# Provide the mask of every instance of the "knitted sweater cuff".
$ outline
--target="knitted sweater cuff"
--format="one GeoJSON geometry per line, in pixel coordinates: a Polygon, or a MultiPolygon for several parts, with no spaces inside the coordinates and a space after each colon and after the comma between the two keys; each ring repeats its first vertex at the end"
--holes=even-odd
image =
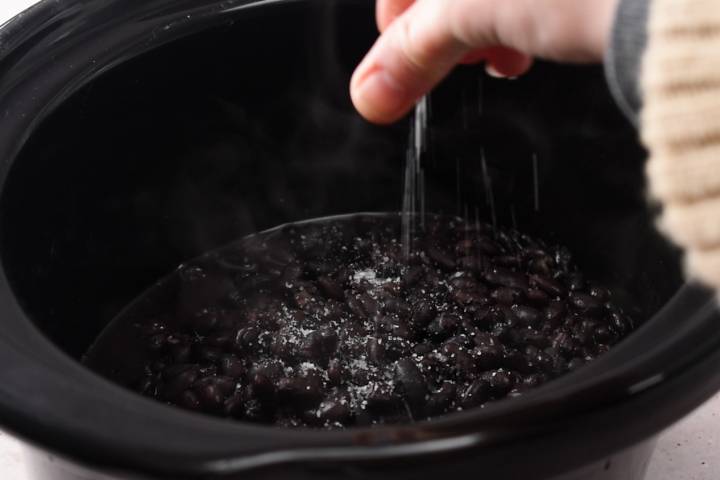
{"type": "Polygon", "coordinates": [[[639,86],[640,64],[646,45],[647,31],[648,7],[649,0],[621,0],[617,9],[610,43],[605,60],[605,70],[608,83],[611,91],[621,109],[630,120],[637,124],[638,113],[642,104],[642,98],[639,86]]]}
{"type": "Polygon", "coordinates": [[[642,116],[642,137],[650,153],[647,169],[650,190],[655,199],[663,205],[662,227],[679,245],[687,249],[687,261],[690,273],[716,287],[720,287],[720,3],[716,0],[653,0],[648,30],[648,45],[642,68],[642,89],[644,97],[642,116]]]}

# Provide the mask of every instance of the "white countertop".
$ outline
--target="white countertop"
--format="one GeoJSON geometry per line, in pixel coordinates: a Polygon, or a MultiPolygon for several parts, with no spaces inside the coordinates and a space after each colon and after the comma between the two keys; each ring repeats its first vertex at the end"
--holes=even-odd
{"type": "MultiPolygon", "coordinates": [[[[720,480],[720,395],[717,395],[694,413],[674,426],[663,435],[650,465],[647,480],[720,480]]],[[[17,480],[29,480],[24,468],[22,449],[18,441],[7,435],[0,433],[0,479],[17,480]]],[[[0,0],[0,24],[13,15],[33,4],[36,0],[0,0]]]]}

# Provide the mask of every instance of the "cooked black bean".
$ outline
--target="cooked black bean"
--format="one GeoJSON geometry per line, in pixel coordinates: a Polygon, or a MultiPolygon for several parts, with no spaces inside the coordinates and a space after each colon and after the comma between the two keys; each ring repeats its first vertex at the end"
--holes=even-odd
{"type": "Polygon", "coordinates": [[[344,426],[349,419],[351,415],[350,403],[346,400],[328,400],[321,404],[318,410],[318,417],[321,421],[323,425],[332,426],[344,426]]]}
{"type": "Polygon", "coordinates": [[[404,318],[406,318],[410,315],[412,311],[411,307],[408,303],[401,299],[393,296],[389,296],[391,297],[384,299],[383,306],[386,312],[393,313],[398,315],[404,318]]]}
{"type": "Polygon", "coordinates": [[[220,370],[223,374],[229,377],[236,378],[243,376],[245,374],[246,370],[244,363],[238,358],[232,355],[224,355],[220,360],[220,365],[219,363],[220,370]]]}
{"type": "Polygon", "coordinates": [[[254,345],[256,344],[261,331],[258,327],[253,326],[249,326],[239,330],[236,334],[235,343],[236,348],[243,350],[243,349],[252,350],[254,345]]]}
{"type": "Polygon", "coordinates": [[[174,399],[184,391],[191,387],[198,377],[199,372],[196,366],[192,365],[182,365],[179,370],[171,368],[165,370],[164,375],[166,377],[163,389],[163,393],[166,398],[170,400],[174,399]]]}
{"type": "Polygon", "coordinates": [[[529,306],[523,305],[512,305],[512,311],[515,316],[523,325],[532,326],[536,324],[540,319],[540,312],[534,308],[529,306]]]}
{"type": "Polygon", "coordinates": [[[603,303],[597,298],[585,293],[574,292],[569,295],[569,300],[572,306],[580,312],[590,314],[597,314],[603,307],[603,303]]]}
{"type": "Polygon", "coordinates": [[[261,234],[179,268],[174,282],[161,282],[152,292],[156,298],[179,299],[178,303],[141,302],[127,313],[147,360],[130,386],[145,395],[192,410],[239,420],[291,427],[332,428],[417,421],[516,395],[581,366],[604,352],[633,330],[632,319],[613,304],[611,292],[587,278],[573,266],[566,248],[551,248],[528,236],[480,223],[468,225],[456,220],[431,217],[407,258],[400,244],[397,220],[359,216],[348,222],[294,224],[269,234],[261,234]]]}
{"type": "Polygon", "coordinates": [[[467,379],[475,376],[476,368],[475,360],[471,354],[463,350],[460,350],[450,356],[454,363],[457,377],[461,379],[467,379]]]}
{"type": "Polygon", "coordinates": [[[486,376],[486,378],[489,384],[489,392],[492,397],[496,398],[500,398],[508,394],[514,385],[513,376],[502,370],[497,370],[486,376]]]}
{"type": "Polygon", "coordinates": [[[369,338],[366,344],[367,354],[368,359],[372,362],[376,364],[383,364],[385,360],[386,354],[385,346],[382,339],[374,338],[369,338]]]}
{"type": "Polygon", "coordinates": [[[545,321],[549,323],[554,327],[560,323],[562,315],[564,315],[566,311],[566,307],[564,302],[558,301],[552,301],[545,310],[545,321]]]}
{"type": "Polygon", "coordinates": [[[480,379],[478,379],[469,384],[462,393],[460,397],[460,402],[463,408],[470,408],[481,405],[489,400],[490,396],[490,386],[488,381],[480,379]]]}
{"type": "Polygon", "coordinates": [[[206,308],[197,313],[191,318],[190,325],[191,329],[201,334],[211,332],[216,325],[218,320],[217,312],[213,309],[206,308]]]}
{"type": "Polygon", "coordinates": [[[169,347],[170,355],[173,361],[173,362],[182,364],[189,361],[192,353],[192,345],[184,343],[182,344],[173,345],[169,347]]]}
{"type": "Polygon", "coordinates": [[[357,298],[361,305],[363,310],[368,317],[372,317],[376,315],[379,311],[379,305],[377,301],[368,293],[361,293],[357,298]]]}
{"type": "Polygon", "coordinates": [[[420,408],[425,398],[427,391],[427,384],[422,374],[414,362],[408,358],[403,358],[396,363],[395,367],[394,380],[401,393],[408,403],[413,408],[420,408]]]}
{"type": "Polygon", "coordinates": [[[222,350],[213,347],[207,346],[200,346],[200,344],[196,344],[195,355],[200,362],[214,364],[219,361],[223,354],[222,350]]]}
{"type": "Polygon", "coordinates": [[[429,258],[433,260],[437,265],[447,270],[453,270],[456,265],[455,259],[451,255],[444,251],[440,247],[433,245],[429,245],[426,249],[427,254],[429,258]]]}
{"type": "Polygon", "coordinates": [[[423,356],[428,354],[433,351],[435,347],[434,348],[433,344],[427,343],[418,343],[420,344],[416,344],[413,348],[413,352],[414,354],[423,356]]]}
{"type": "Polygon", "coordinates": [[[594,338],[597,343],[604,344],[612,343],[616,337],[611,328],[605,325],[601,325],[597,327],[594,333],[594,338]]]}
{"type": "Polygon", "coordinates": [[[178,401],[178,405],[190,410],[198,410],[202,407],[198,395],[191,391],[187,390],[181,394],[178,401]]]}
{"type": "Polygon", "coordinates": [[[530,288],[526,293],[526,295],[528,302],[537,306],[542,306],[548,304],[550,300],[549,296],[542,290],[538,288],[530,288]]]}
{"type": "Polygon", "coordinates": [[[485,274],[485,278],[489,283],[502,286],[518,289],[524,291],[529,287],[528,278],[525,274],[503,268],[495,267],[485,274]]]}
{"type": "Polygon", "coordinates": [[[221,408],[224,402],[225,398],[217,384],[206,382],[198,386],[195,390],[202,406],[206,408],[209,411],[215,411],[220,408],[221,408]]]}
{"type": "Polygon", "coordinates": [[[204,343],[210,346],[214,347],[223,348],[227,346],[232,344],[235,338],[235,333],[228,331],[223,331],[209,335],[204,338],[204,343]]]}
{"type": "Polygon", "coordinates": [[[503,348],[498,345],[490,344],[485,344],[477,347],[472,351],[478,368],[482,371],[494,369],[500,367],[503,362],[504,355],[503,352],[503,348]]]}
{"type": "Polygon", "coordinates": [[[216,385],[219,390],[226,396],[231,394],[236,390],[237,382],[232,378],[224,376],[217,376],[212,378],[212,383],[216,385]]]}
{"type": "Polygon", "coordinates": [[[446,411],[450,408],[457,395],[457,388],[454,382],[444,381],[438,389],[429,393],[427,397],[426,408],[428,415],[437,415],[446,411]]]}
{"type": "Polygon", "coordinates": [[[427,332],[434,338],[441,340],[452,336],[460,325],[459,317],[448,312],[442,313],[427,326],[427,332]]]}
{"type": "Polygon", "coordinates": [[[334,386],[338,386],[342,385],[344,378],[345,374],[344,367],[339,359],[335,358],[335,359],[330,360],[327,370],[328,380],[330,384],[334,386]]]}
{"type": "Polygon", "coordinates": [[[341,285],[337,282],[330,278],[326,276],[318,277],[317,283],[320,289],[328,298],[332,298],[338,300],[344,300],[344,291],[341,285]]]}
{"type": "Polygon", "coordinates": [[[622,336],[627,334],[633,327],[632,323],[630,319],[617,312],[612,312],[611,317],[610,326],[617,334],[622,336]]]}
{"type": "Polygon", "coordinates": [[[277,385],[277,397],[280,402],[287,405],[296,410],[301,410],[314,407],[321,401],[323,396],[322,385],[320,379],[314,376],[306,377],[282,378],[277,385]]]}
{"type": "Polygon", "coordinates": [[[489,238],[484,236],[480,236],[475,239],[475,243],[479,251],[488,255],[495,255],[500,254],[501,250],[497,243],[489,238]]]}
{"type": "Polygon", "coordinates": [[[147,341],[147,348],[152,351],[157,351],[161,350],[166,346],[168,334],[164,333],[159,333],[151,336],[147,341]]]}
{"type": "Polygon", "coordinates": [[[568,364],[568,369],[572,371],[577,369],[586,363],[585,359],[578,357],[574,357],[576,358],[571,359],[569,363],[568,364]]]}
{"type": "Polygon", "coordinates": [[[458,259],[457,263],[457,267],[463,270],[472,272],[481,271],[483,267],[483,263],[482,259],[474,256],[465,256],[458,259]]]}
{"type": "Polygon", "coordinates": [[[382,413],[391,412],[398,409],[401,404],[401,399],[394,391],[394,387],[385,383],[379,382],[372,382],[369,391],[367,398],[367,408],[371,411],[377,413],[382,413]]]}
{"type": "Polygon", "coordinates": [[[403,285],[407,288],[415,286],[423,277],[425,273],[424,269],[420,266],[412,266],[406,269],[404,274],[402,280],[403,285]]]}
{"type": "Polygon", "coordinates": [[[275,393],[276,387],[274,381],[269,377],[261,373],[256,373],[250,380],[250,386],[253,393],[259,398],[266,398],[271,396],[275,393]]]}
{"type": "Polygon", "coordinates": [[[238,418],[242,418],[245,411],[245,405],[243,399],[243,395],[240,393],[236,393],[230,397],[225,400],[223,407],[223,411],[226,416],[238,418]]]}
{"type": "Polygon", "coordinates": [[[552,296],[557,297],[564,295],[566,290],[564,286],[560,283],[556,281],[551,278],[540,275],[532,275],[530,278],[532,284],[545,291],[552,296]]]}
{"type": "Polygon", "coordinates": [[[338,336],[334,332],[327,330],[317,330],[310,333],[304,340],[301,348],[304,358],[320,362],[324,362],[328,360],[330,356],[334,354],[338,343],[338,336]]]}
{"type": "Polygon", "coordinates": [[[413,312],[411,319],[412,325],[417,329],[423,329],[437,316],[437,310],[431,303],[424,301],[420,301],[413,312]]]}
{"type": "Polygon", "coordinates": [[[610,291],[606,288],[598,285],[593,284],[589,290],[590,295],[596,298],[601,301],[605,302],[609,299],[611,295],[610,291]]]}
{"type": "Polygon", "coordinates": [[[583,290],[585,287],[585,282],[584,277],[581,273],[577,272],[572,272],[567,276],[566,283],[569,289],[573,292],[583,290]]]}
{"type": "Polygon", "coordinates": [[[523,292],[517,289],[506,287],[501,287],[492,291],[490,295],[493,300],[499,304],[512,305],[523,301],[524,297],[523,292]]]}

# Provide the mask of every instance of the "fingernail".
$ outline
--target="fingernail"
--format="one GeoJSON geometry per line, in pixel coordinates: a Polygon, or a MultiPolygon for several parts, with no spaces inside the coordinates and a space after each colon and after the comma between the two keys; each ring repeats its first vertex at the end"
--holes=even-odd
{"type": "Polygon", "coordinates": [[[390,120],[394,120],[394,117],[405,108],[409,100],[406,90],[384,69],[377,69],[359,82],[355,89],[354,98],[356,104],[377,121],[390,120]],[[372,110],[371,114],[368,110],[372,110]]]}
{"type": "Polygon", "coordinates": [[[503,74],[499,71],[491,64],[487,63],[485,67],[486,73],[490,76],[496,78],[507,78],[507,76],[503,74]]]}

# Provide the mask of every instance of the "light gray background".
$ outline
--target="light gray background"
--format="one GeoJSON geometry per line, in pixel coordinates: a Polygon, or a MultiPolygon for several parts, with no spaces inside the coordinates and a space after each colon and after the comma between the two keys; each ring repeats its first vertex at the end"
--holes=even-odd
{"type": "MultiPolygon", "coordinates": [[[[717,395],[694,413],[674,426],[663,435],[651,463],[647,480],[720,480],[720,395],[717,395]]],[[[17,480],[29,480],[24,468],[21,444],[11,436],[0,433],[0,479],[17,480]]],[[[0,0],[0,24],[34,3],[37,0],[0,0]]]]}

